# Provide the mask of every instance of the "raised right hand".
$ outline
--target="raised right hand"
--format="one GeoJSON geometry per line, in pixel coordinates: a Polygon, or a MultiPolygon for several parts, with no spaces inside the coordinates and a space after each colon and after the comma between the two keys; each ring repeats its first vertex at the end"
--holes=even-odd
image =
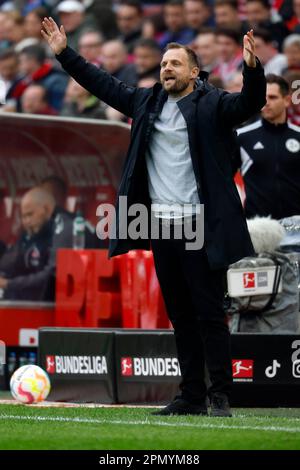
{"type": "Polygon", "coordinates": [[[42,22],[43,29],[41,31],[42,36],[48,43],[53,52],[57,55],[61,53],[67,46],[67,39],[65,31],[63,26],[58,27],[55,21],[50,17],[49,18],[45,18],[42,22]]]}

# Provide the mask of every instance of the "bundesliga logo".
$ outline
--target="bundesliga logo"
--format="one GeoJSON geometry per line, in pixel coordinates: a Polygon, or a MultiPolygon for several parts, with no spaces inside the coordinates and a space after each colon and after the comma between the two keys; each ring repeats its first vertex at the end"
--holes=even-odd
{"type": "Polygon", "coordinates": [[[246,272],[248,273],[243,273],[243,285],[245,289],[255,288],[256,287],[255,278],[255,273],[253,272],[246,272]]]}
{"type": "Polygon", "coordinates": [[[46,355],[46,371],[50,374],[82,374],[99,375],[103,375],[108,373],[106,357],[104,356],[62,356],[46,355]]]}
{"type": "Polygon", "coordinates": [[[122,357],[121,360],[121,374],[123,377],[142,376],[180,376],[181,374],[179,364],[177,358],[150,358],[128,357],[122,357]]]}

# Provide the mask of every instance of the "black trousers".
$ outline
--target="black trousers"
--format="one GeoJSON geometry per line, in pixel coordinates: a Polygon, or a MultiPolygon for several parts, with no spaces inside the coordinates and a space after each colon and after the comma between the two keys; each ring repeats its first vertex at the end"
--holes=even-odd
{"type": "Polygon", "coordinates": [[[230,343],[230,336],[223,307],[225,269],[212,271],[209,266],[207,257],[204,249],[192,250],[186,250],[186,239],[174,239],[174,229],[171,224],[171,239],[152,239],[151,242],[157,276],[159,281],[169,318],[173,326],[176,342],[178,358],[181,370],[182,380],[180,386],[181,396],[192,403],[201,403],[209,395],[215,392],[221,392],[229,396],[232,384],[232,373],[230,343]],[[208,391],[205,381],[205,362],[207,367],[211,383],[208,391]]]}

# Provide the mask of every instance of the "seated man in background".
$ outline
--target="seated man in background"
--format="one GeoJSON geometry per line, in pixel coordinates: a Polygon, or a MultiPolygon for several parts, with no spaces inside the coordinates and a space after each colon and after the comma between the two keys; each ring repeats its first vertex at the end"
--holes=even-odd
{"type": "Polygon", "coordinates": [[[21,201],[21,215],[22,225],[24,230],[16,244],[7,250],[0,259],[0,287],[4,292],[3,299],[8,300],[54,300],[54,286],[56,263],[56,249],[61,248],[73,248],[73,218],[68,214],[56,209],[56,203],[54,198],[49,192],[42,188],[36,187],[25,193],[21,201]]]}
{"type": "Polygon", "coordinates": [[[50,300],[47,294],[47,288],[51,279],[54,275],[55,269],[55,257],[51,252],[55,230],[54,218],[55,206],[54,198],[44,190],[35,188],[27,192],[23,197],[21,201],[21,214],[22,226],[24,230],[16,244],[7,250],[2,257],[0,263],[0,286],[4,291],[4,299],[9,300],[50,300]]]}

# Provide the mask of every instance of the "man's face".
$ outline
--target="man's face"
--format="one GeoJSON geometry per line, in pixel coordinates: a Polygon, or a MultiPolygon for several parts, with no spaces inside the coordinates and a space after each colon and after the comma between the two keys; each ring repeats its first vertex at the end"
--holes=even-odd
{"type": "Polygon", "coordinates": [[[29,236],[38,233],[44,224],[49,220],[50,216],[50,209],[45,205],[41,204],[29,199],[25,198],[21,203],[21,214],[22,226],[29,236]]]}
{"type": "Polygon", "coordinates": [[[25,54],[21,53],[19,57],[19,70],[22,75],[28,75],[34,73],[41,65],[32,57],[28,56],[24,53],[25,54]]]}
{"type": "Polygon", "coordinates": [[[168,30],[172,32],[177,32],[184,28],[185,24],[184,11],[183,6],[179,5],[166,5],[164,11],[164,19],[168,30]]]}
{"type": "Polygon", "coordinates": [[[189,61],[187,53],[184,49],[169,49],[164,55],[161,62],[160,80],[165,91],[171,95],[176,96],[184,96],[193,90],[194,85],[194,81],[198,75],[199,69],[196,67],[192,67],[189,61]]]}
{"type": "Polygon", "coordinates": [[[267,120],[271,122],[275,121],[281,116],[285,113],[290,103],[290,96],[282,96],[280,89],[278,84],[273,83],[271,84],[267,84],[266,100],[266,104],[262,110],[262,116],[267,120]]]}
{"type": "Polygon", "coordinates": [[[201,34],[197,36],[193,44],[194,50],[200,59],[202,66],[210,65],[217,59],[217,55],[218,51],[217,52],[216,37],[212,32],[207,34],[201,34]]]}
{"type": "Polygon", "coordinates": [[[119,29],[122,34],[126,35],[136,31],[141,27],[141,22],[142,18],[139,12],[135,7],[127,5],[119,5],[117,12],[117,24],[119,29]]]}
{"type": "Polygon", "coordinates": [[[292,44],[284,48],[284,54],[286,55],[289,68],[290,67],[296,67],[296,68],[300,67],[300,46],[297,44],[292,44]]]}
{"type": "Polygon", "coordinates": [[[112,74],[118,71],[122,66],[126,64],[126,57],[127,59],[126,53],[123,49],[121,45],[115,43],[107,44],[109,43],[103,45],[102,52],[102,63],[107,72],[112,74]]]}
{"type": "Polygon", "coordinates": [[[153,69],[160,64],[161,55],[159,51],[157,51],[148,47],[139,47],[139,46],[134,49],[134,62],[138,73],[140,74],[144,73],[153,69]]]}
{"type": "Polygon", "coordinates": [[[256,37],[255,39],[256,53],[257,56],[262,63],[263,64],[264,64],[269,60],[270,50],[270,45],[267,43],[261,38],[260,37],[256,37]]]}
{"type": "Polygon", "coordinates": [[[215,19],[217,26],[226,27],[236,24],[239,20],[237,11],[229,5],[219,5],[215,7],[214,11],[215,15],[215,19]]]}
{"type": "Polygon", "coordinates": [[[16,78],[18,71],[18,62],[17,57],[10,57],[0,61],[0,75],[4,80],[9,81],[13,80],[16,78]]]}
{"type": "Polygon", "coordinates": [[[79,46],[79,53],[88,61],[92,62],[96,60],[101,56],[102,42],[100,38],[97,34],[90,32],[92,33],[87,33],[82,36],[79,41],[78,48],[79,46]]]}
{"type": "Polygon", "coordinates": [[[25,33],[27,37],[37,37],[39,40],[41,36],[40,30],[41,32],[41,21],[39,17],[33,12],[31,12],[26,15],[24,22],[25,33]]]}
{"type": "Polygon", "coordinates": [[[59,15],[60,23],[64,25],[64,28],[67,33],[75,31],[80,25],[83,21],[84,17],[84,13],[75,11],[76,12],[60,12],[59,15]]]}
{"type": "Polygon", "coordinates": [[[298,19],[300,18],[300,0],[293,0],[293,9],[298,19]]]}
{"type": "Polygon", "coordinates": [[[34,86],[30,87],[30,85],[25,91],[22,96],[21,100],[22,104],[22,112],[27,113],[37,114],[41,112],[46,105],[45,96],[45,92],[42,88],[34,86]]]}
{"type": "Polygon", "coordinates": [[[239,47],[237,43],[234,40],[229,37],[221,35],[217,36],[217,46],[219,59],[220,57],[223,61],[227,62],[233,58],[238,51],[239,47]]]}
{"type": "Polygon", "coordinates": [[[246,3],[246,17],[250,25],[253,26],[258,24],[269,19],[270,17],[270,11],[261,4],[262,3],[256,2],[248,2],[250,3],[246,3]]]}
{"type": "Polygon", "coordinates": [[[208,7],[204,5],[204,3],[198,1],[192,0],[185,0],[184,5],[185,17],[187,26],[193,29],[199,29],[208,19],[210,15],[210,11],[208,7]]]}

